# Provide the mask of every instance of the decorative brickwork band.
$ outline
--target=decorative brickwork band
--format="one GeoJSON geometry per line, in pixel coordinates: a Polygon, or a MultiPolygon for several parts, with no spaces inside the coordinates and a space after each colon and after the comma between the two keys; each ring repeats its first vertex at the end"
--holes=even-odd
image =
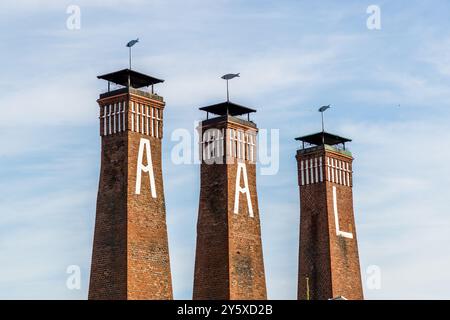
{"type": "Polygon", "coordinates": [[[202,138],[200,142],[201,146],[201,159],[209,163],[213,160],[217,163],[220,163],[225,155],[225,149],[226,151],[226,156],[229,157],[240,160],[246,160],[252,163],[256,163],[257,154],[256,150],[257,144],[257,132],[253,130],[244,131],[231,128],[223,129],[211,128],[203,132],[202,138]]]}
{"type": "Polygon", "coordinates": [[[227,151],[227,155],[234,158],[248,161],[254,163],[256,162],[256,132],[252,131],[246,131],[233,129],[229,128],[231,129],[227,129],[228,134],[227,135],[228,146],[227,151]]]}
{"type": "Polygon", "coordinates": [[[126,122],[127,124],[126,118],[127,114],[126,109],[126,101],[122,101],[117,103],[105,105],[100,108],[100,120],[101,118],[100,126],[100,135],[103,136],[114,134],[118,132],[126,131],[126,122]]]}
{"type": "Polygon", "coordinates": [[[106,136],[122,132],[128,130],[140,133],[147,136],[158,138],[162,138],[162,110],[158,107],[153,106],[132,101],[118,101],[120,102],[105,104],[100,107],[100,136],[106,136]],[[128,107],[130,104],[131,108],[128,107]]]}
{"type": "Polygon", "coordinates": [[[223,162],[224,152],[225,148],[224,129],[209,129],[204,132],[202,140],[200,142],[200,147],[202,151],[202,155],[201,160],[205,161],[209,163],[212,160],[216,162],[216,163],[223,162]]]}
{"type": "Polygon", "coordinates": [[[346,186],[352,186],[352,178],[351,163],[331,157],[330,156],[326,157],[325,170],[324,172],[323,158],[320,155],[312,158],[308,158],[300,161],[300,166],[299,173],[300,177],[299,182],[300,186],[324,182],[324,176],[326,181],[328,181],[346,186]]]}
{"type": "Polygon", "coordinates": [[[162,138],[161,125],[162,117],[162,113],[160,109],[147,105],[132,102],[131,103],[131,131],[142,133],[142,134],[158,138],[162,138]]]}

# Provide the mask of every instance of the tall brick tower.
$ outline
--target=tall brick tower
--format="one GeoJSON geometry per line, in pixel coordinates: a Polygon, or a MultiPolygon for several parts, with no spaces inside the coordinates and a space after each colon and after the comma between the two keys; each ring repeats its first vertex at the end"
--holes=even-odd
{"type": "Polygon", "coordinates": [[[256,185],[256,137],[258,130],[255,123],[249,120],[249,114],[255,110],[229,102],[204,107],[199,109],[217,116],[203,121],[199,129],[202,138],[201,143],[202,156],[200,201],[197,228],[197,241],[193,295],[193,299],[266,299],[266,288],[256,185]],[[247,115],[246,121],[238,116],[247,115]]]}
{"type": "Polygon", "coordinates": [[[363,295],[353,208],[352,181],[352,155],[345,147],[345,143],[351,140],[324,132],[301,137],[296,139],[302,142],[302,148],[297,151],[298,175],[300,190],[300,201],[301,207],[300,230],[299,268],[298,283],[298,299],[318,299],[322,300],[335,298],[356,299],[363,299],[363,295]]]}
{"type": "Polygon", "coordinates": [[[153,93],[153,86],[164,81],[127,69],[97,77],[108,82],[108,91],[100,95],[98,102],[100,109],[100,130],[102,150],[101,155],[101,169],[98,194],[89,294],[89,299],[172,299],[172,290],[161,162],[161,140],[163,136],[163,112],[165,104],[162,97],[153,93]],[[120,86],[111,91],[110,83],[120,86]],[[149,86],[152,88],[150,92],[142,88],[149,86]]]}

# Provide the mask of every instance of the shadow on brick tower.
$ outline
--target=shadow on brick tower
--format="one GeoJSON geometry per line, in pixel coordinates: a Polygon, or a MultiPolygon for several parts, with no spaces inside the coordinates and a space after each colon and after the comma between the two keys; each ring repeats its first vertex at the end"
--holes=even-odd
{"type": "Polygon", "coordinates": [[[163,135],[163,112],[165,104],[162,97],[154,93],[153,86],[164,81],[129,69],[115,72],[97,77],[108,82],[108,91],[100,95],[98,102],[100,109],[101,168],[98,195],[89,292],[89,299],[172,299],[172,288],[168,246],[165,206],[161,162],[161,142],[163,135]],[[111,83],[116,87],[111,91],[111,83]],[[144,89],[151,86],[151,91],[144,89]]]}

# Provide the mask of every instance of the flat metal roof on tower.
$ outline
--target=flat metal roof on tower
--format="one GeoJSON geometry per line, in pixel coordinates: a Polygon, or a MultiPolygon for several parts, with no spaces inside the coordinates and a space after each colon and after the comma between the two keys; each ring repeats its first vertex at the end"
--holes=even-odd
{"type": "Polygon", "coordinates": [[[332,146],[334,145],[341,144],[345,144],[346,142],[350,142],[353,140],[325,132],[320,132],[312,134],[296,138],[295,139],[295,140],[300,141],[314,145],[320,145],[324,144],[332,146]]]}
{"type": "Polygon", "coordinates": [[[122,70],[99,76],[96,78],[101,79],[120,85],[124,86],[128,86],[128,81],[130,81],[130,86],[133,88],[138,89],[138,88],[150,86],[155,84],[164,82],[164,80],[140,73],[136,71],[128,69],[124,69],[122,70]]]}
{"type": "Polygon", "coordinates": [[[237,104],[227,101],[229,102],[224,102],[204,107],[199,108],[200,110],[215,114],[221,116],[228,115],[233,116],[237,116],[251,113],[256,112],[256,110],[237,104]]]}

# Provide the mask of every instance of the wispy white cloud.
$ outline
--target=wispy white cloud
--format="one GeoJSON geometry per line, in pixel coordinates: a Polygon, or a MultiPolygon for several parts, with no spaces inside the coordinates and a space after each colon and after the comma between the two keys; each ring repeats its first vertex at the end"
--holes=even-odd
{"type": "Polygon", "coordinates": [[[427,119],[401,122],[352,124],[342,129],[358,139],[354,142],[355,158],[355,209],[357,221],[361,259],[364,267],[374,264],[380,266],[382,274],[382,287],[379,291],[366,289],[366,296],[370,298],[399,299],[442,298],[450,294],[441,284],[444,276],[440,271],[450,268],[450,259],[442,254],[450,241],[450,237],[446,231],[450,225],[450,221],[446,212],[447,185],[450,181],[450,171],[442,164],[442,160],[450,157],[450,152],[442,147],[441,141],[449,138],[447,122],[435,117],[431,117],[427,119]],[[435,140],[437,131],[440,138],[435,140]]]}
{"type": "Polygon", "coordinates": [[[418,54],[418,58],[434,67],[435,71],[445,76],[450,76],[450,54],[447,49],[450,44],[450,36],[447,36],[442,39],[438,39],[429,43],[423,47],[421,49],[418,54]]]}
{"type": "MultiPolygon", "coordinates": [[[[35,156],[40,151],[32,150],[25,154],[21,153],[22,158],[9,154],[6,159],[16,159],[17,163],[10,166],[13,172],[9,173],[1,171],[2,176],[8,177],[0,183],[1,202],[0,233],[0,262],[3,266],[0,278],[0,297],[4,299],[83,299],[87,293],[88,265],[90,259],[95,202],[96,178],[90,175],[89,163],[97,159],[96,155],[79,148],[78,151],[66,153],[62,152],[53,159],[44,157],[40,159],[35,156]],[[68,290],[65,283],[67,278],[66,269],[70,265],[79,265],[82,269],[82,290],[68,290]]],[[[77,145],[72,142],[54,146],[58,150],[77,145]]],[[[3,158],[2,165],[7,165],[3,158]]]]}
{"type": "Polygon", "coordinates": [[[0,99],[2,116],[0,119],[0,125],[4,128],[9,128],[14,127],[19,131],[23,128],[46,126],[62,126],[85,124],[94,122],[98,113],[97,106],[95,101],[97,94],[95,86],[88,87],[94,83],[84,78],[80,79],[73,75],[66,76],[62,75],[56,79],[50,79],[34,85],[30,84],[17,90],[7,93],[0,99]]]}

